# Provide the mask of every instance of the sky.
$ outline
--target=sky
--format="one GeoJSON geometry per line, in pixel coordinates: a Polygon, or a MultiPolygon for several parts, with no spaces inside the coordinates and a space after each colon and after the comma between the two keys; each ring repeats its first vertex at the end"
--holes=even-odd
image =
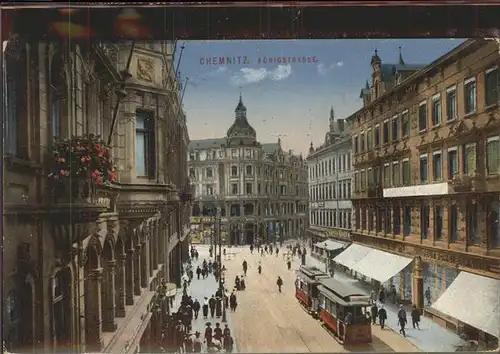
{"type": "Polygon", "coordinates": [[[323,143],[327,131],[330,108],[334,109],[336,118],[346,118],[363,106],[359,95],[367,80],[371,80],[370,60],[376,48],[383,63],[398,63],[400,49],[406,64],[429,64],[464,41],[453,39],[353,39],[349,40],[292,40],[242,41],[188,41],[177,44],[176,56],[179,60],[182,45],[184,46],[179,68],[180,75],[187,84],[183,100],[191,140],[224,137],[235,116],[234,112],[241,93],[247,112],[248,120],[257,132],[257,140],[262,143],[275,142],[280,138],[284,149],[306,155],[311,141],[317,146],[323,143]],[[269,61],[262,58],[286,57],[286,62],[269,61]],[[219,57],[224,57],[224,63],[220,62],[219,57]],[[232,58],[231,63],[227,62],[227,57],[232,58]]]}

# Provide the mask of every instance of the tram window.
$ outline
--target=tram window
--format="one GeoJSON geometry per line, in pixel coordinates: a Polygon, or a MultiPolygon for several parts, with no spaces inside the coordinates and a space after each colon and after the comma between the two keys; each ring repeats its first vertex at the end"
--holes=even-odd
{"type": "Polygon", "coordinates": [[[324,309],[326,309],[326,299],[321,293],[319,296],[320,307],[324,309]]]}
{"type": "Polygon", "coordinates": [[[317,286],[313,285],[312,288],[312,297],[316,298],[318,295],[318,290],[317,286]]]}
{"type": "Polygon", "coordinates": [[[344,308],[340,306],[339,306],[337,310],[338,312],[337,311],[339,319],[343,320],[344,318],[344,308]]]}

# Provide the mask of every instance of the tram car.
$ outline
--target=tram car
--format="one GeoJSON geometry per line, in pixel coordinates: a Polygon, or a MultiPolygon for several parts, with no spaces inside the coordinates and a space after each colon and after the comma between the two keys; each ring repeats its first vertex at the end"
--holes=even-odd
{"type": "Polygon", "coordinates": [[[318,303],[318,287],[321,278],[322,279],[330,277],[328,274],[315,267],[302,265],[297,272],[296,289],[295,295],[300,304],[311,314],[315,317],[317,317],[318,303]]]}
{"type": "Polygon", "coordinates": [[[318,293],[319,319],[325,328],[333,334],[338,341],[344,345],[360,345],[372,343],[371,323],[368,315],[370,306],[370,297],[365,295],[359,290],[348,283],[342,282],[332,278],[324,278],[319,280],[319,284],[317,285],[318,293]]]}

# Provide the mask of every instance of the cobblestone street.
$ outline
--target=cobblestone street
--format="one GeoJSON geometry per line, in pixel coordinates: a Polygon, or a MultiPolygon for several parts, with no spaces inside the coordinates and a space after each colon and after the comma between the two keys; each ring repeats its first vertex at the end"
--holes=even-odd
{"type": "MultiPolygon", "coordinates": [[[[242,262],[246,259],[248,263],[248,271],[246,279],[246,290],[238,292],[238,306],[237,311],[229,315],[233,330],[234,336],[240,352],[320,352],[377,351],[419,351],[414,345],[390,330],[382,330],[378,327],[373,327],[373,345],[368,347],[345,348],[335,340],[333,336],[321,327],[320,323],[304,311],[295,298],[294,282],[296,277],[295,269],[287,270],[283,256],[269,255],[262,257],[255,252],[251,255],[248,247],[228,248],[226,252],[236,254],[230,259],[224,259],[223,263],[227,269],[227,288],[233,288],[235,275],[242,275],[242,262]],[[284,282],[283,292],[279,294],[276,282],[277,276],[281,276],[284,282]],[[262,260],[262,275],[257,273],[258,260],[262,260]]],[[[199,251],[206,246],[198,246],[199,251]]]]}

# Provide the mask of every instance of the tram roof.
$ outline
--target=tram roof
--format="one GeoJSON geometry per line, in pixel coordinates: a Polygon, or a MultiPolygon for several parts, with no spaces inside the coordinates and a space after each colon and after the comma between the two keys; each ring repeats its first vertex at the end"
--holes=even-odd
{"type": "Polygon", "coordinates": [[[366,293],[350,284],[345,282],[340,281],[331,277],[329,278],[319,280],[322,286],[327,290],[348,301],[350,296],[366,296],[366,293]]]}

